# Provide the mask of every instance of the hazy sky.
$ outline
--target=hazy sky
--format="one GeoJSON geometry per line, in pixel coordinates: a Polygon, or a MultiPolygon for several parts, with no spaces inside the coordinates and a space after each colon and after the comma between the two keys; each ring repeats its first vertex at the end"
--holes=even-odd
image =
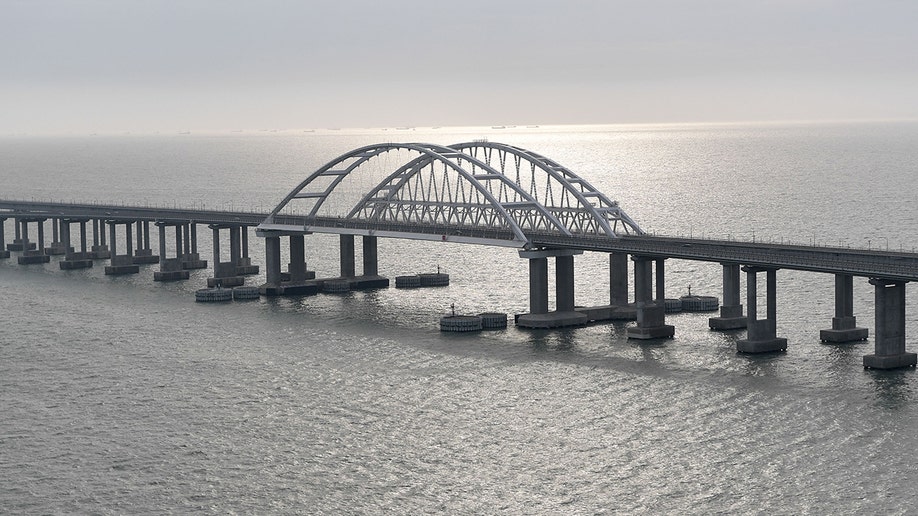
{"type": "Polygon", "coordinates": [[[381,0],[377,1],[189,0],[0,0],[0,133],[193,131],[277,128],[480,125],[876,118],[918,118],[918,2],[911,0],[696,0],[585,1],[581,0],[381,0]]]}

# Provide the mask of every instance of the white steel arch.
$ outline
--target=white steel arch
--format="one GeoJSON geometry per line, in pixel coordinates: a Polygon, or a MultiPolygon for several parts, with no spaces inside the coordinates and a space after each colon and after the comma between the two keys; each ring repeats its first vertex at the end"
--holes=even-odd
{"type": "Polygon", "coordinates": [[[418,143],[370,145],[353,150],[334,159],[306,178],[283,199],[258,228],[266,230],[301,232],[359,233],[408,238],[453,240],[528,248],[533,235],[586,236],[617,238],[621,234],[643,234],[639,227],[612,201],[580,177],[553,161],[526,150],[499,143],[469,142],[448,146],[418,143]]]}

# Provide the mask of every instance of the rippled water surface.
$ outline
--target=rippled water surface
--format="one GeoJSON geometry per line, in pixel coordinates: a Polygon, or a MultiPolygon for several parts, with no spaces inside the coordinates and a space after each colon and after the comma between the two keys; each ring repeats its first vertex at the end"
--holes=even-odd
{"type": "MultiPolygon", "coordinates": [[[[396,289],[212,305],[193,303],[209,271],[194,271],[189,282],[154,284],[151,265],[132,277],[105,277],[101,268],[62,272],[56,263],[27,267],[0,261],[0,513],[432,513],[907,513],[913,511],[918,465],[911,457],[918,423],[916,371],[863,371],[861,357],[872,350],[872,342],[839,346],[820,345],[817,332],[832,325],[834,285],[831,275],[779,271],[778,334],[789,339],[788,353],[759,356],[737,355],[734,342],[745,334],[709,332],[706,314],[668,315],[677,337],[650,344],[626,340],[624,322],[551,332],[508,330],[476,335],[440,334],[436,320],[452,303],[465,312],[523,312],[528,307],[527,265],[512,249],[386,240],[380,242],[380,271],[387,276],[443,269],[451,275],[450,287],[407,292],[396,289]]],[[[353,147],[380,141],[412,140],[446,144],[483,137],[531,149],[569,166],[615,198],[645,229],[660,233],[896,249],[916,246],[918,125],[904,124],[596,127],[488,130],[342,131],[310,134],[0,139],[1,197],[89,200],[267,210],[315,168],[353,147]]],[[[667,295],[720,294],[720,266],[672,259],[667,262],[667,295]]],[[[577,304],[605,304],[608,296],[607,257],[588,253],[577,258],[577,304]]],[[[332,275],[337,258],[334,237],[312,236],[307,243],[310,268],[332,275]]],[[[860,324],[873,328],[873,292],[865,279],[855,279],[855,311],[860,324]]],[[[918,335],[913,309],[907,319],[909,336],[918,335]]],[[[263,256],[262,244],[252,237],[255,262],[263,256]]],[[[209,236],[200,250],[209,259],[209,236]]]]}

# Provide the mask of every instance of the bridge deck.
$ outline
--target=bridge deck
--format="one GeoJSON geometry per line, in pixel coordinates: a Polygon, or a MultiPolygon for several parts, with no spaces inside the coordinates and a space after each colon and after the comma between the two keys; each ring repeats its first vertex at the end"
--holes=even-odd
{"type": "MultiPolygon", "coordinates": [[[[780,244],[647,236],[626,236],[614,239],[599,235],[582,235],[568,236],[552,233],[529,233],[529,247],[567,248],[601,252],[613,252],[701,261],[732,263],[755,266],[910,281],[918,281],[918,253],[780,244]]],[[[0,200],[0,217],[46,217],[99,218],[109,220],[137,220],[256,226],[263,223],[269,213],[130,206],[110,204],[79,204],[0,200]]],[[[271,223],[263,224],[263,228],[280,231],[375,235],[383,237],[440,240],[487,245],[522,247],[527,243],[518,241],[510,230],[494,228],[398,224],[330,218],[308,219],[300,216],[277,215],[271,223]]]]}

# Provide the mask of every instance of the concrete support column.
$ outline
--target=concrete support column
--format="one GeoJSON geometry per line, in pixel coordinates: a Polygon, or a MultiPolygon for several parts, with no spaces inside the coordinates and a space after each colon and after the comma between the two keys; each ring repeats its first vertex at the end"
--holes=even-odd
{"type": "Polygon", "coordinates": [[[665,259],[661,258],[655,259],[656,289],[656,303],[661,306],[665,306],[665,269],[664,265],[665,259]]]}
{"type": "Polygon", "coordinates": [[[340,237],[339,253],[340,257],[340,276],[344,278],[355,277],[355,246],[354,235],[341,234],[340,237]]]}
{"type": "Polygon", "coordinates": [[[744,267],[743,269],[747,274],[747,338],[737,341],[737,351],[745,353],[760,353],[778,351],[786,351],[788,339],[776,337],[776,269],[768,269],[753,267],[744,267]],[[757,319],[757,276],[759,272],[766,272],[766,319],[757,319]]]}
{"type": "Polygon", "coordinates": [[[212,231],[213,245],[213,259],[215,274],[216,278],[216,272],[220,263],[221,256],[220,243],[220,233],[219,227],[215,226],[211,226],[212,231]]]}
{"type": "Polygon", "coordinates": [[[196,228],[197,224],[191,222],[190,226],[191,242],[191,254],[198,254],[197,247],[197,237],[196,228]]]}
{"type": "Polygon", "coordinates": [[[59,262],[59,266],[61,270],[72,270],[76,269],[89,268],[93,266],[92,256],[86,252],[87,247],[86,220],[79,220],[59,218],[60,228],[60,235],[61,243],[59,248],[65,252],[64,259],[59,262]],[[80,251],[74,251],[73,241],[72,224],[78,222],[80,233],[80,251]]]}
{"type": "Polygon", "coordinates": [[[14,235],[15,240],[21,240],[22,238],[21,228],[20,223],[21,225],[21,219],[17,218],[14,218],[14,235]]]}
{"type": "Polygon", "coordinates": [[[868,328],[857,327],[853,309],[853,276],[844,274],[835,274],[835,316],[832,320],[832,328],[820,331],[821,342],[838,343],[867,340],[868,335],[868,328]]]}
{"type": "Polygon", "coordinates": [[[109,223],[110,248],[110,252],[112,257],[117,256],[116,231],[116,223],[109,220],[108,225],[109,223]]]}
{"type": "Polygon", "coordinates": [[[209,261],[200,259],[197,248],[197,233],[196,231],[197,225],[194,221],[183,223],[184,228],[183,235],[184,241],[182,259],[182,269],[206,269],[209,261]]]}
{"type": "Polygon", "coordinates": [[[294,283],[306,281],[305,241],[304,235],[289,235],[289,248],[290,262],[288,265],[288,270],[290,277],[290,282],[294,283]]]}
{"type": "Polygon", "coordinates": [[[530,314],[548,314],[548,266],[547,257],[529,258],[530,284],[530,314]]]}
{"type": "Polygon", "coordinates": [[[159,260],[160,270],[163,270],[166,266],[166,240],[165,227],[160,224],[159,227],[159,260]]]}
{"type": "Polygon", "coordinates": [[[663,258],[656,258],[644,256],[633,256],[635,282],[635,298],[637,313],[637,325],[630,327],[626,330],[627,338],[644,340],[674,337],[674,326],[665,324],[664,277],[663,258]],[[653,265],[656,261],[657,288],[656,293],[658,299],[654,303],[653,272],[653,265]]]}
{"type": "Polygon", "coordinates": [[[187,258],[189,254],[193,252],[190,245],[191,241],[190,231],[191,223],[184,223],[183,226],[183,250],[183,257],[187,258]]]}
{"type": "Polygon", "coordinates": [[[723,263],[723,303],[720,309],[720,316],[709,318],[709,327],[713,330],[732,330],[746,328],[748,320],[743,314],[743,306],[740,301],[740,265],[733,263],[723,263]]]}
{"type": "Polygon", "coordinates": [[[44,245],[44,221],[47,219],[21,219],[22,228],[21,233],[22,238],[21,243],[22,254],[17,259],[17,263],[21,265],[41,264],[50,262],[50,257],[46,252],[44,245]],[[37,222],[38,230],[38,244],[34,250],[29,242],[28,231],[28,222],[37,222]]]}
{"type": "Polygon", "coordinates": [[[133,242],[132,225],[131,223],[125,223],[125,235],[127,256],[133,256],[132,245],[133,242]]]}
{"type": "Polygon", "coordinates": [[[38,229],[38,249],[44,249],[45,236],[44,229],[44,225],[45,219],[41,219],[37,221],[38,229]]]}
{"type": "Polygon", "coordinates": [[[134,263],[134,258],[132,252],[132,234],[133,222],[108,221],[111,244],[110,256],[111,258],[110,265],[105,267],[105,275],[115,275],[134,274],[139,272],[139,266],[134,263]],[[117,254],[117,238],[116,229],[119,224],[123,224],[125,228],[125,254],[121,255],[117,254]]]}
{"type": "Polygon", "coordinates": [[[65,221],[64,219],[58,219],[60,227],[60,242],[66,254],[70,254],[71,242],[71,225],[69,220],[65,221]]]}
{"type": "Polygon", "coordinates": [[[634,277],[635,299],[635,303],[653,303],[653,295],[652,260],[645,257],[635,256],[631,258],[634,262],[634,277]]]}
{"type": "Polygon", "coordinates": [[[239,265],[241,256],[240,249],[241,245],[240,238],[240,226],[233,226],[229,228],[230,244],[230,261],[235,265],[239,265]]]}
{"type": "Polygon", "coordinates": [[[248,231],[248,226],[240,226],[241,242],[241,256],[244,261],[248,263],[249,254],[248,231]]]}
{"type": "Polygon", "coordinates": [[[110,252],[106,242],[106,232],[105,221],[101,219],[92,219],[93,225],[93,244],[91,248],[92,253],[91,258],[94,259],[105,259],[110,257],[112,253],[110,252]]]}
{"type": "Polygon", "coordinates": [[[610,265],[610,305],[617,306],[626,306],[629,302],[628,263],[628,255],[625,253],[610,253],[609,257],[610,265]]]}
{"type": "Polygon", "coordinates": [[[5,259],[10,257],[10,251],[7,249],[5,241],[5,223],[8,218],[0,217],[0,259],[5,259]]]}
{"type": "Polygon", "coordinates": [[[870,283],[875,286],[875,350],[874,354],[863,356],[864,368],[888,369],[904,367],[914,367],[918,361],[918,354],[905,352],[905,327],[906,301],[905,282],[880,279],[871,279],[870,283]]]}
{"type": "Polygon", "coordinates": [[[159,262],[159,256],[155,255],[150,245],[150,221],[145,220],[143,221],[139,220],[135,222],[137,234],[136,235],[136,248],[134,256],[134,262],[138,264],[150,264],[159,262]]]}
{"type": "Polygon", "coordinates": [[[82,220],[78,223],[80,224],[80,228],[81,242],[80,251],[85,258],[88,248],[87,220],[82,220]]]}
{"type": "Polygon", "coordinates": [[[363,276],[378,276],[378,240],[376,236],[371,236],[367,235],[362,237],[363,269],[363,276]]]}
{"type": "Polygon", "coordinates": [[[22,251],[29,250],[30,244],[29,240],[28,225],[26,221],[21,219],[17,219],[17,228],[21,228],[17,232],[17,239],[21,242],[22,246],[22,251]]]}
{"type": "Polygon", "coordinates": [[[67,253],[67,249],[62,241],[62,234],[64,227],[64,222],[62,218],[56,217],[51,218],[52,224],[52,241],[47,249],[45,249],[45,253],[51,255],[58,255],[67,253]]]}
{"type": "Polygon", "coordinates": [[[555,258],[556,286],[556,312],[570,312],[574,311],[575,303],[574,280],[574,258],[571,254],[570,256],[559,256],[555,258]]]}
{"type": "Polygon", "coordinates": [[[518,326],[534,328],[549,328],[582,325],[589,321],[589,316],[574,309],[574,280],[573,255],[582,254],[582,251],[563,249],[553,249],[549,250],[519,250],[520,257],[529,260],[530,278],[530,313],[518,315],[516,322],[518,326]],[[546,260],[550,257],[556,257],[556,311],[548,312],[548,265],[546,260]]]}
{"type": "MultiPolygon", "coordinates": [[[[183,249],[183,232],[184,224],[175,224],[175,247],[176,257],[182,259],[186,254],[187,248],[183,249]]],[[[165,231],[164,226],[160,225],[158,230],[161,234],[161,242],[165,241],[164,235],[165,231]]],[[[164,248],[161,244],[161,264],[162,262],[162,256],[165,252],[164,248]]]]}
{"type": "Polygon", "coordinates": [[[208,226],[212,229],[213,237],[213,268],[214,274],[212,278],[208,278],[208,287],[226,288],[244,285],[244,277],[238,274],[237,265],[232,259],[233,251],[233,243],[236,243],[236,252],[238,256],[238,235],[236,232],[237,227],[233,226],[222,226],[215,224],[208,226]],[[220,240],[220,229],[228,229],[230,237],[230,260],[226,262],[221,261],[222,254],[220,240]]]}
{"type": "Polygon", "coordinates": [[[154,281],[173,281],[189,279],[190,275],[189,271],[184,269],[184,264],[182,244],[182,233],[183,223],[178,223],[155,222],[158,230],[159,250],[158,260],[159,262],[159,271],[154,271],[154,281]],[[175,231],[175,258],[167,258],[166,239],[167,227],[173,227],[175,231]]]}
{"type": "Polygon", "coordinates": [[[280,240],[280,236],[268,236],[265,238],[266,280],[267,285],[275,287],[280,285],[281,281],[281,261],[280,240]]]}

